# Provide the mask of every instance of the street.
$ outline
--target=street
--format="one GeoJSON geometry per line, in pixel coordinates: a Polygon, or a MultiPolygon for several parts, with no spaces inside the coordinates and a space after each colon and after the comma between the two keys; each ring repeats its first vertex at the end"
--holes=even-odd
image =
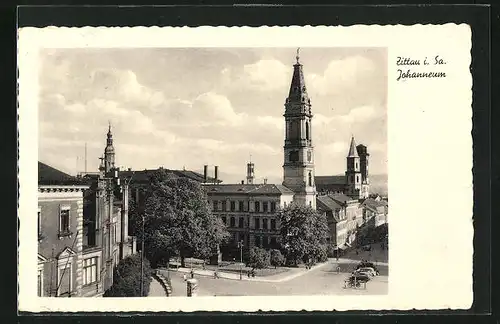
{"type": "MultiPolygon", "coordinates": [[[[302,295],[354,294],[361,294],[365,295],[376,294],[386,294],[388,287],[387,265],[380,265],[379,268],[381,275],[374,278],[367,283],[366,289],[354,289],[344,288],[344,281],[349,275],[354,268],[356,264],[349,260],[344,260],[340,263],[341,273],[338,275],[336,269],[338,264],[334,258],[322,266],[314,268],[310,270],[301,269],[303,274],[295,278],[281,282],[264,282],[253,280],[215,279],[212,277],[194,275],[199,282],[198,289],[198,296],[231,296],[302,295]]],[[[186,284],[183,279],[184,273],[172,271],[171,277],[173,292],[173,297],[178,296],[186,296],[186,284]]]]}
{"type": "MultiPolygon", "coordinates": [[[[230,274],[229,279],[223,278],[215,279],[210,275],[211,271],[205,271],[208,275],[194,274],[198,282],[198,296],[274,296],[297,295],[373,295],[388,294],[388,251],[380,249],[379,245],[373,245],[371,251],[351,251],[337,261],[334,257],[323,264],[315,266],[309,270],[302,268],[293,268],[288,271],[273,276],[248,279],[238,280],[237,274],[230,274]],[[367,260],[374,263],[381,274],[373,278],[366,284],[366,289],[360,288],[356,289],[344,288],[344,281],[355,268],[360,260],[367,260]],[[337,267],[341,269],[337,274],[337,267]]],[[[190,273],[172,270],[169,273],[172,286],[172,297],[186,297],[187,289],[184,277],[190,278],[190,273]]],[[[157,280],[152,280],[149,297],[164,297],[165,293],[157,280]]]]}

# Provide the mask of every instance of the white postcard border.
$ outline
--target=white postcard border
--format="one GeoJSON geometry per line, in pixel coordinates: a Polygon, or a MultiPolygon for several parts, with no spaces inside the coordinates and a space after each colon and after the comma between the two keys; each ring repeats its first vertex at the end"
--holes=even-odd
{"type": "Polygon", "coordinates": [[[471,32],[468,25],[445,24],[441,25],[388,26],[364,25],[345,27],[236,27],[160,28],[156,27],[110,28],[24,28],[19,31],[19,203],[19,311],[181,311],[186,312],[206,310],[223,311],[359,310],[416,309],[468,309],[472,302],[472,273],[473,237],[472,214],[473,199],[472,188],[472,90],[472,79],[469,69],[470,64],[471,32]],[[326,296],[151,298],[85,298],[36,298],[36,258],[37,250],[35,213],[37,209],[37,167],[38,143],[37,76],[38,66],[37,57],[39,48],[108,47],[301,47],[303,52],[309,47],[388,47],[388,125],[389,221],[390,259],[389,294],[378,296],[326,296]],[[447,74],[447,78],[398,80],[396,57],[402,56],[434,59],[436,55],[446,59],[447,65],[439,67],[447,74]],[[442,274],[451,265],[453,270],[442,274]]]}

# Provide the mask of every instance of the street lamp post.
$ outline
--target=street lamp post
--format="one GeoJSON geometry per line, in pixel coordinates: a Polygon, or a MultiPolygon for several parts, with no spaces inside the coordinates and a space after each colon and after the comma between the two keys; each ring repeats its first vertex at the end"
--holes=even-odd
{"type": "Polygon", "coordinates": [[[238,247],[240,250],[240,280],[242,280],[242,254],[243,242],[244,244],[243,240],[242,240],[238,242],[238,247]]]}

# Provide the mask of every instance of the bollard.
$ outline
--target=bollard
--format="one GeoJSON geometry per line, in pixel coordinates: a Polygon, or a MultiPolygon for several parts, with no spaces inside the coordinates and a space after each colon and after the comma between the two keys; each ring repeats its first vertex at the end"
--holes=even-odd
{"type": "Polygon", "coordinates": [[[185,282],[187,282],[187,297],[193,297],[197,296],[198,284],[198,280],[196,279],[189,279],[185,282]]]}

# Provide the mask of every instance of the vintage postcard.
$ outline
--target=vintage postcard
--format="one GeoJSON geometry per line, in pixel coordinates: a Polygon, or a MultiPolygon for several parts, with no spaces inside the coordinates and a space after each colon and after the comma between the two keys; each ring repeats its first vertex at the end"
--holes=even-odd
{"type": "Polygon", "coordinates": [[[35,312],[54,311],[245,311],[467,309],[472,305],[472,259],[473,255],[472,124],[471,29],[465,24],[401,26],[298,27],[100,28],[23,28],[19,30],[19,243],[19,310],[35,312]]]}

